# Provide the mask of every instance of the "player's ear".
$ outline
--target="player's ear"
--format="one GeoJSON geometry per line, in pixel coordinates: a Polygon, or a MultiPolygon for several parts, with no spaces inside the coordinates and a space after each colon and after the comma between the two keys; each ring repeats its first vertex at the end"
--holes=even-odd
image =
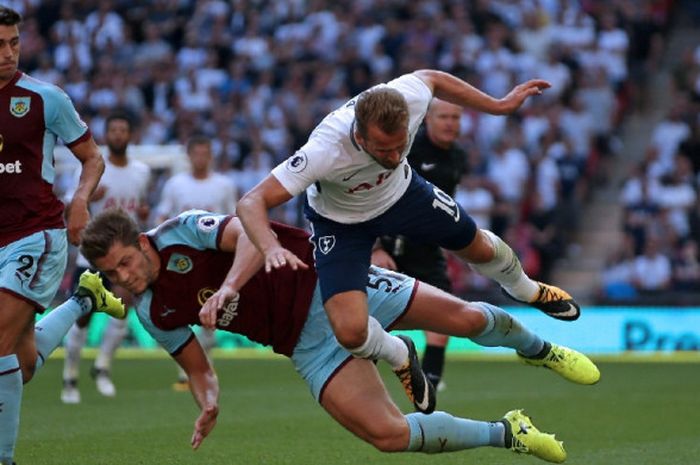
{"type": "Polygon", "coordinates": [[[150,246],[150,242],[146,234],[144,233],[140,233],[138,237],[139,248],[143,251],[145,252],[150,246]]]}

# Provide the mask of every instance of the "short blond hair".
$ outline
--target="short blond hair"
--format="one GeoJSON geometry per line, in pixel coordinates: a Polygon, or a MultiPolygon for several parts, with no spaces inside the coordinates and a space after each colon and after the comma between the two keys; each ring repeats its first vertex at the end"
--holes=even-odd
{"type": "Polygon", "coordinates": [[[357,100],[355,108],[355,120],[357,130],[362,137],[367,137],[367,130],[370,125],[376,125],[383,133],[391,134],[408,127],[409,115],[408,105],[405,99],[401,93],[394,89],[389,87],[375,87],[361,93],[357,100]]]}

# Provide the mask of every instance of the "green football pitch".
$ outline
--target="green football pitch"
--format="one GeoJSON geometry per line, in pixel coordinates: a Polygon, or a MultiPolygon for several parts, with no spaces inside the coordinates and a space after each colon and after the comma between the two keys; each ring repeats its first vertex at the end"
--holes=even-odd
{"type": "MultiPolygon", "coordinates": [[[[314,401],[288,361],[281,359],[250,359],[224,358],[215,360],[221,384],[220,414],[217,427],[197,452],[189,447],[192,425],[198,411],[189,393],[177,393],[170,389],[176,373],[174,363],[166,359],[117,359],[113,370],[118,392],[114,399],[100,397],[88,375],[89,361],[83,361],[81,382],[82,404],[62,405],[59,399],[62,361],[52,358],[25,390],[16,460],[19,465],[27,465],[246,464],[383,464],[439,464],[500,465],[546,463],[532,457],[517,455],[501,449],[486,448],[439,455],[379,453],[337,425],[314,401]]],[[[569,465],[691,465],[699,463],[698,412],[700,405],[700,365],[689,363],[600,363],[602,381],[596,386],[574,386],[545,369],[523,366],[510,359],[506,361],[449,360],[446,370],[447,389],[438,396],[438,408],[460,416],[476,419],[496,419],[512,408],[525,408],[540,429],[556,433],[566,444],[569,465]]],[[[381,371],[401,409],[411,409],[392,373],[381,371]]]]}

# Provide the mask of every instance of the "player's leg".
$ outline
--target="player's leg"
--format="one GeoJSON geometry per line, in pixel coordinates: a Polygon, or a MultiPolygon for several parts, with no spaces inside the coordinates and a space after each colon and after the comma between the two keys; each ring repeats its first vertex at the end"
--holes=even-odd
{"type": "MultiPolygon", "coordinates": [[[[0,411],[0,463],[12,463],[17,435],[20,416],[20,408],[23,389],[23,376],[21,362],[29,362],[32,358],[24,356],[22,361],[18,353],[21,339],[26,338],[35,314],[35,307],[30,303],[6,292],[0,291],[0,403],[2,407],[0,411]]],[[[33,359],[31,365],[26,367],[27,376],[32,377],[29,373],[33,371],[33,359]]]]}
{"type": "Polygon", "coordinates": [[[422,369],[426,376],[435,387],[438,392],[444,389],[445,384],[442,380],[445,360],[445,352],[449,337],[445,335],[429,331],[425,331],[426,343],[422,361],[422,369]]]}
{"type": "MultiPolygon", "coordinates": [[[[90,313],[77,320],[75,324],[71,327],[66,335],[65,342],[65,352],[63,372],[63,385],[61,393],[61,399],[63,403],[72,404],[80,403],[80,392],[78,388],[79,368],[82,349],[86,343],[88,328],[92,313],[90,313]]],[[[72,276],[73,283],[72,287],[77,289],[80,277],[88,268],[81,266],[76,266],[72,276]]]]}
{"type": "Polygon", "coordinates": [[[497,236],[489,231],[478,229],[473,220],[457,202],[438,188],[426,181],[414,172],[411,184],[404,195],[385,215],[390,218],[397,230],[384,232],[405,234],[419,242],[434,243],[446,249],[454,251],[460,258],[481,274],[498,282],[509,296],[535,307],[552,317],[564,320],[576,320],[580,312],[578,305],[569,294],[559,288],[532,280],[524,272],[518,258],[511,248],[497,236]]]}
{"type": "Polygon", "coordinates": [[[67,246],[66,232],[62,229],[55,229],[32,234],[0,248],[0,405],[0,462],[11,463],[15,445],[19,420],[23,381],[27,382],[33,374],[37,359],[37,355],[33,338],[35,310],[46,308],[51,302],[56,293],[66,266],[67,246]]]}
{"type": "Polygon", "coordinates": [[[532,280],[524,271],[516,254],[500,237],[487,230],[478,230],[474,240],[466,247],[456,250],[456,254],[481,274],[498,282],[508,296],[520,302],[529,304],[554,318],[567,321],[576,320],[580,314],[580,307],[567,292],[555,286],[532,280]]]}
{"type": "Polygon", "coordinates": [[[94,311],[104,312],[117,318],[125,318],[125,311],[123,303],[104,287],[103,283],[98,274],[87,271],[81,275],[78,287],[71,298],[55,308],[35,324],[35,328],[37,369],[43,366],[44,362],[61,342],[66,334],[78,319],[85,316],[94,311]]]}
{"type": "Polygon", "coordinates": [[[520,411],[511,411],[502,419],[494,421],[480,421],[456,417],[448,413],[437,411],[430,414],[415,413],[403,415],[390,397],[374,365],[368,360],[352,359],[338,370],[327,384],[320,402],[326,411],[337,421],[355,435],[382,451],[389,452],[412,452],[435,453],[451,452],[487,446],[506,448],[522,453],[527,453],[552,462],[562,462],[567,458],[562,444],[551,435],[539,432],[532,424],[531,420],[520,411]]]}
{"type": "MultiPolygon", "coordinates": [[[[90,372],[92,378],[95,380],[97,389],[100,394],[107,397],[112,397],[116,395],[116,389],[111,378],[111,370],[112,364],[115,354],[128,332],[127,320],[123,318],[110,318],[105,329],[95,362],[90,372]]],[[[126,290],[119,286],[113,285],[110,290],[123,301],[128,310],[133,300],[133,296],[126,290]]]]}
{"type": "Polygon", "coordinates": [[[370,234],[360,225],[340,225],[324,220],[311,223],[314,233],[310,240],[314,243],[314,253],[324,307],[331,327],[339,344],[356,357],[374,360],[386,360],[400,379],[408,395],[418,410],[429,412],[433,410],[435,405],[434,389],[422,372],[415,348],[409,339],[391,335],[373,318],[368,315],[366,289],[371,250],[375,237],[370,234]]]}
{"type": "Polygon", "coordinates": [[[90,375],[95,381],[98,392],[102,395],[108,397],[112,397],[116,395],[116,389],[111,378],[111,374],[112,362],[116,351],[125,337],[128,331],[126,320],[114,319],[109,319],[107,326],[103,334],[101,343],[93,366],[90,371],[90,375]]]}
{"type": "Polygon", "coordinates": [[[573,350],[553,344],[544,340],[503,309],[483,302],[467,302],[424,283],[420,283],[408,310],[398,322],[395,328],[404,329],[423,329],[459,337],[466,337],[483,346],[514,348],[527,364],[548,367],[570,381],[582,384],[593,384],[599,380],[600,374],[596,366],[584,355],[573,350]]]}

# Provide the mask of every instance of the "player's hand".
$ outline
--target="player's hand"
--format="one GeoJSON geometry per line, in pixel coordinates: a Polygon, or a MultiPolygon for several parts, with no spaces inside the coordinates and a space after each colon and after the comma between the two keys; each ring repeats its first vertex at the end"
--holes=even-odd
{"type": "Polygon", "coordinates": [[[547,81],[539,79],[534,79],[518,85],[511,90],[505,97],[501,99],[502,109],[504,114],[508,114],[513,112],[519,108],[524,102],[528,98],[535,95],[541,95],[543,90],[551,87],[551,83],[547,81]]]}
{"type": "Polygon", "coordinates": [[[208,405],[203,410],[195,422],[193,434],[191,440],[192,449],[197,449],[212,430],[215,427],[219,410],[217,405],[208,405]]]}
{"type": "Polygon", "coordinates": [[[67,214],[67,232],[70,243],[77,246],[80,241],[80,234],[87,224],[90,218],[90,217],[86,202],[75,199],[70,204],[67,214]]]}
{"type": "Polygon", "coordinates": [[[218,311],[226,306],[230,302],[238,297],[238,291],[225,286],[223,286],[210,297],[206,301],[199,312],[199,318],[202,326],[208,329],[215,329],[216,325],[218,311]]]}
{"type": "Polygon", "coordinates": [[[378,248],[372,251],[371,262],[373,265],[381,267],[387,269],[396,271],[397,267],[395,262],[391,255],[381,248],[378,248]]]}
{"type": "Polygon", "coordinates": [[[283,268],[283,267],[288,266],[294,270],[303,269],[307,269],[308,265],[306,264],[294,254],[290,251],[280,246],[277,246],[265,252],[265,271],[269,272],[273,269],[283,268]]]}

